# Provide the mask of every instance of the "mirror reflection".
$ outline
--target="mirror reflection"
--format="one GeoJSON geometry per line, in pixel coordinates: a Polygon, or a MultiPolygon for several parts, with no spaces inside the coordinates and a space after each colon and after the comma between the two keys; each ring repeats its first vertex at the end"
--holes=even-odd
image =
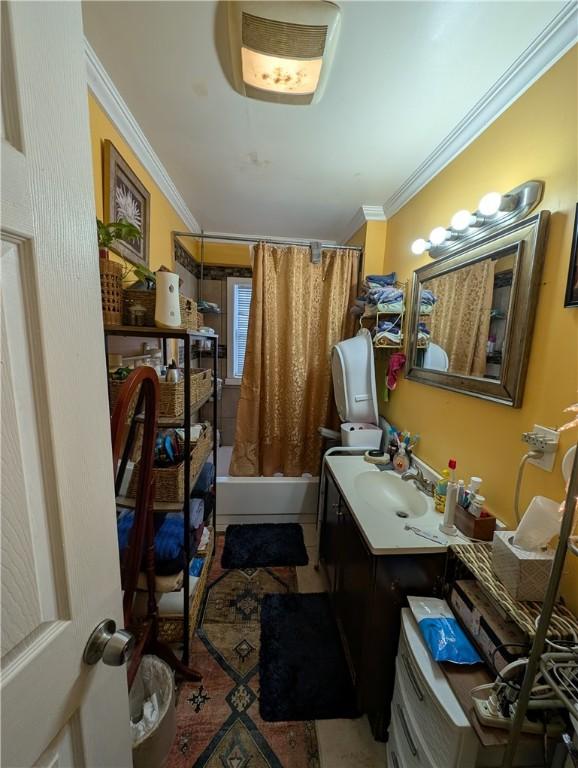
{"type": "Polygon", "coordinates": [[[453,271],[425,281],[420,284],[416,367],[491,380],[500,380],[511,304],[513,279],[517,257],[515,251],[505,255],[501,253],[461,267],[453,271]]]}

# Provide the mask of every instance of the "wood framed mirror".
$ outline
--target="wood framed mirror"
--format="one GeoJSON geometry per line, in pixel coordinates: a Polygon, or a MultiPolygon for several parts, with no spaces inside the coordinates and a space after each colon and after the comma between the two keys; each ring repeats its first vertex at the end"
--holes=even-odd
{"type": "Polygon", "coordinates": [[[484,239],[418,269],[413,274],[408,334],[408,379],[515,407],[521,407],[528,358],[530,349],[549,217],[548,210],[519,222],[508,225],[484,239]]]}

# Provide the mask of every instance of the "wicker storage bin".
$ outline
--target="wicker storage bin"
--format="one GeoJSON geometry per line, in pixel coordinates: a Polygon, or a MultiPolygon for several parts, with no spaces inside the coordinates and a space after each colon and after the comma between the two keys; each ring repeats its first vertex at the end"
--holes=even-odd
{"type": "MultiPolygon", "coordinates": [[[[184,415],[184,380],[175,383],[162,381],[159,382],[159,416],[166,418],[178,418],[184,415]]],[[[195,404],[211,392],[212,384],[211,369],[194,369],[190,375],[191,412],[195,411],[195,404]]],[[[110,403],[110,412],[112,413],[123,381],[116,381],[111,379],[109,383],[110,403]]]]}
{"type": "Polygon", "coordinates": [[[212,373],[211,369],[195,369],[191,374],[191,403],[194,404],[207,396],[212,391],[212,373]]]}
{"type": "MultiPolygon", "coordinates": [[[[189,604],[189,640],[193,636],[196,629],[205,591],[210,568],[214,551],[215,535],[211,528],[211,534],[205,551],[196,555],[205,559],[204,564],[189,604]]],[[[172,614],[166,614],[160,613],[158,617],[159,629],[159,638],[168,643],[177,643],[183,641],[183,612],[172,614]]]]}
{"type": "Polygon", "coordinates": [[[99,258],[99,262],[101,293],[101,301],[104,325],[121,325],[123,321],[123,306],[122,265],[116,262],[103,258],[99,258]]]}
{"type": "MultiPolygon", "coordinates": [[[[180,416],[184,413],[184,382],[182,381],[176,383],[161,381],[159,383],[159,417],[176,418],[180,416]]],[[[110,408],[111,414],[114,409],[123,381],[117,381],[109,380],[110,408]]]]}
{"type": "MultiPolygon", "coordinates": [[[[148,327],[155,327],[155,314],[156,290],[136,290],[128,288],[124,291],[123,310],[123,321],[125,325],[130,325],[130,308],[132,305],[139,304],[145,308],[145,318],[144,325],[148,327]]],[[[196,331],[198,327],[197,320],[197,305],[195,301],[180,294],[179,299],[181,315],[181,327],[189,330],[196,331]]]]}
{"type": "MultiPolygon", "coordinates": [[[[161,503],[184,504],[185,498],[184,478],[185,474],[185,462],[181,461],[180,463],[169,467],[156,467],[152,470],[155,481],[155,501],[161,503]]],[[[200,470],[209,455],[212,445],[212,426],[207,425],[194,445],[191,452],[190,467],[190,477],[192,481],[200,470]]],[[[135,498],[139,474],[139,466],[137,462],[132,473],[128,490],[128,497],[135,498]]],[[[190,493],[190,488],[186,495],[190,493]]]]}

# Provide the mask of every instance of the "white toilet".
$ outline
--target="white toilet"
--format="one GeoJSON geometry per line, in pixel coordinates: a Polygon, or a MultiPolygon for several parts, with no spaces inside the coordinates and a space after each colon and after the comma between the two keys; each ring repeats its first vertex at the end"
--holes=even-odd
{"type": "MultiPolygon", "coordinates": [[[[361,329],[355,337],[338,343],[332,348],[332,371],[334,394],[339,416],[342,421],[341,430],[341,445],[346,446],[360,446],[379,449],[382,438],[382,429],[378,426],[379,420],[375,379],[374,353],[371,335],[367,329],[361,329]]],[[[339,438],[338,433],[330,433],[332,437],[339,438]]]]}

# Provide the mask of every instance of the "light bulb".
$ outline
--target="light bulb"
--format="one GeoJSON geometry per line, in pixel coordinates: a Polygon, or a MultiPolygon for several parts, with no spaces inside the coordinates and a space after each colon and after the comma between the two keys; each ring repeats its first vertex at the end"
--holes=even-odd
{"type": "Polygon", "coordinates": [[[482,197],[479,203],[478,211],[484,216],[494,216],[500,210],[500,206],[502,202],[502,197],[500,193],[494,192],[490,192],[482,197]]]}
{"type": "Polygon", "coordinates": [[[449,234],[445,228],[440,226],[433,229],[430,234],[430,240],[433,246],[438,246],[440,245],[448,238],[449,234]]]}
{"type": "Polygon", "coordinates": [[[455,213],[451,220],[451,225],[454,230],[459,231],[464,231],[470,227],[475,221],[475,217],[466,209],[462,209],[455,213]]]}
{"type": "Polygon", "coordinates": [[[419,238],[412,243],[411,250],[413,254],[417,255],[421,255],[427,250],[429,250],[431,243],[422,238],[419,238]]]}

